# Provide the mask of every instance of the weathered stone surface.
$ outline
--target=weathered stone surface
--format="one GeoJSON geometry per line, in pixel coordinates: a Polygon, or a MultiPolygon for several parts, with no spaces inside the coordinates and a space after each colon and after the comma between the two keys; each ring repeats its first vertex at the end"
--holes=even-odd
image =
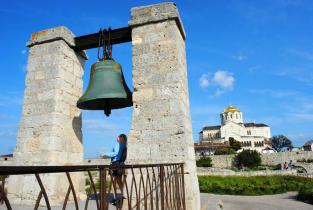
{"type": "Polygon", "coordinates": [[[133,62],[133,79],[134,93],[133,95],[134,107],[131,130],[129,138],[129,146],[128,159],[129,163],[183,162],[185,162],[185,182],[187,210],[200,210],[200,198],[195,163],[195,155],[193,145],[189,103],[187,73],[184,35],[178,11],[174,3],[162,3],[157,5],[133,8],[131,11],[133,19],[128,22],[132,28],[133,62]]]}
{"type": "MultiPolygon", "coordinates": [[[[57,27],[32,34],[31,39],[28,43],[29,48],[29,53],[22,115],[17,138],[17,144],[14,154],[14,165],[62,165],[81,164],[83,161],[83,150],[81,124],[81,111],[76,107],[76,103],[82,92],[82,79],[84,62],[86,57],[72,49],[74,42],[73,34],[66,27],[57,27]]],[[[19,204],[33,204],[36,200],[39,190],[38,184],[34,176],[11,176],[9,182],[8,191],[11,202],[19,204]]],[[[55,205],[63,202],[69,184],[65,174],[48,174],[42,176],[42,181],[46,188],[51,204],[55,205]]],[[[78,197],[84,198],[84,178],[81,173],[71,175],[78,197]]]]}
{"type": "MultiPolygon", "coordinates": [[[[171,2],[164,2],[166,3],[155,4],[151,6],[152,5],[137,7],[135,7],[131,9],[131,15],[132,17],[130,21],[129,20],[129,25],[134,26],[157,22],[161,22],[161,21],[173,19],[177,21],[177,24],[181,32],[183,37],[185,38],[185,31],[181,22],[180,16],[175,3],[171,2]]],[[[150,30],[154,33],[150,33],[150,37],[154,37],[157,39],[158,35],[159,34],[152,30],[150,30]]],[[[148,32],[150,28],[148,27],[148,32]]]]}
{"type": "MultiPolygon", "coordinates": [[[[68,45],[73,46],[75,45],[74,40],[74,36],[72,32],[70,30],[63,26],[61,26],[59,27],[53,28],[36,32],[31,35],[30,39],[27,44],[27,46],[31,47],[33,45],[44,43],[48,41],[55,40],[64,40],[68,45]]],[[[55,46],[53,49],[45,48],[41,49],[42,52],[45,52],[49,54],[50,52],[54,52],[57,48],[61,48],[59,46],[55,46]]]]}
{"type": "MultiPolygon", "coordinates": [[[[261,156],[262,164],[269,165],[275,165],[290,161],[291,159],[294,163],[298,160],[305,159],[313,159],[313,152],[311,151],[299,151],[295,152],[282,152],[265,154],[261,154],[261,156]]],[[[213,155],[209,157],[213,160],[212,161],[213,167],[220,168],[229,168],[233,167],[234,159],[235,155],[213,155]]]]}
{"type": "Polygon", "coordinates": [[[303,174],[298,174],[296,169],[289,170],[270,170],[250,171],[242,171],[236,172],[232,170],[228,169],[215,168],[199,167],[198,166],[197,171],[198,175],[201,176],[269,176],[294,175],[294,176],[298,175],[303,176],[303,174]]]}

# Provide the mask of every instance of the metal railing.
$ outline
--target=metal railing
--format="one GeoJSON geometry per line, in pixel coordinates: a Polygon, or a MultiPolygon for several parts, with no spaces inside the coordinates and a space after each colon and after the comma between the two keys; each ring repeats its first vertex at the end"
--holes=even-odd
{"type": "Polygon", "coordinates": [[[155,210],[186,210],[185,198],[184,175],[184,163],[172,163],[170,164],[149,164],[127,165],[90,165],[68,166],[0,166],[0,175],[2,178],[2,182],[0,185],[0,206],[5,205],[8,210],[13,209],[6,194],[5,187],[6,179],[11,175],[34,175],[40,189],[37,199],[34,206],[35,210],[43,203],[41,201],[43,197],[46,208],[50,210],[51,206],[49,200],[49,196],[46,191],[45,184],[40,177],[44,174],[60,173],[65,175],[69,184],[67,192],[65,195],[62,209],[66,209],[70,194],[72,193],[75,209],[79,210],[79,204],[74,185],[72,181],[71,174],[79,172],[85,172],[90,183],[90,192],[85,201],[84,209],[87,210],[90,200],[95,200],[97,210],[120,209],[134,209],[139,210],[144,209],[155,210]],[[94,179],[98,177],[99,187],[95,184],[94,179]]]}

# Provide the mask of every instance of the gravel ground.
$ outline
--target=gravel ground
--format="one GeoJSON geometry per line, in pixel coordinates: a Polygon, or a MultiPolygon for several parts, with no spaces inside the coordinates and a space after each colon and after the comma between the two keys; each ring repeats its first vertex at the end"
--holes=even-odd
{"type": "MultiPolygon", "coordinates": [[[[221,201],[223,206],[223,210],[313,210],[313,205],[304,203],[299,201],[295,200],[295,196],[297,195],[297,192],[289,192],[287,193],[274,195],[254,196],[242,196],[224,195],[208,194],[210,200],[221,201]]],[[[202,206],[203,210],[214,210],[217,208],[210,208],[209,206],[206,208],[202,206]]]]}

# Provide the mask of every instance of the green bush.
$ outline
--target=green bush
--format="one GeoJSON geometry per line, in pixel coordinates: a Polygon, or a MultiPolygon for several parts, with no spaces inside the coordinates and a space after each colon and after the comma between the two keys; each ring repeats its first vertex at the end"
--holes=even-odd
{"type": "Polygon", "coordinates": [[[281,164],[278,164],[274,166],[273,165],[272,170],[281,170],[282,168],[281,164]]]}
{"type": "MultiPolygon", "coordinates": [[[[90,179],[88,178],[86,178],[85,183],[86,188],[85,189],[87,196],[94,194],[94,191],[91,185],[90,179]]],[[[99,192],[100,188],[100,182],[98,178],[94,183],[95,187],[97,192],[99,192]]],[[[109,179],[107,179],[106,184],[106,188],[108,191],[111,183],[111,180],[109,179]]]]}
{"type": "Polygon", "coordinates": [[[307,202],[308,203],[313,204],[313,181],[309,183],[305,185],[304,185],[301,187],[297,196],[297,199],[301,201],[307,202]]]}
{"type": "Polygon", "coordinates": [[[230,139],[229,137],[229,144],[232,149],[236,151],[240,150],[242,148],[241,144],[242,143],[238,141],[231,137],[230,139]]]}
{"type": "Polygon", "coordinates": [[[243,150],[243,151],[237,154],[235,158],[235,159],[237,166],[242,167],[242,166],[250,168],[253,168],[258,166],[261,165],[261,154],[254,150],[243,150]]]}
{"type": "Polygon", "coordinates": [[[196,161],[196,166],[199,167],[212,167],[212,159],[209,157],[201,157],[200,159],[196,161]]]}
{"type": "Polygon", "coordinates": [[[199,176],[199,182],[200,192],[207,193],[225,194],[240,195],[262,195],[284,193],[290,191],[298,191],[301,187],[313,182],[312,179],[302,177],[290,176],[255,176],[249,177],[229,176],[225,177],[217,176],[199,176]]]}
{"type": "Polygon", "coordinates": [[[234,150],[231,148],[219,148],[221,149],[217,149],[214,153],[214,155],[225,155],[232,154],[236,154],[235,150],[234,150]]]}

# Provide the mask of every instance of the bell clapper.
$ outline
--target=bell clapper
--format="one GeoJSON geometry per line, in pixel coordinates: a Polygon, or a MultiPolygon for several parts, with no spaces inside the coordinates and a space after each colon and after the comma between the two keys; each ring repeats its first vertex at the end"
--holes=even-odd
{"type": "Polygon", "coordinates": [[[104,114],[108,117],[109,117],[111,113],[111,109],[109,108],[105,108],[104,110],[104,114]]]}

